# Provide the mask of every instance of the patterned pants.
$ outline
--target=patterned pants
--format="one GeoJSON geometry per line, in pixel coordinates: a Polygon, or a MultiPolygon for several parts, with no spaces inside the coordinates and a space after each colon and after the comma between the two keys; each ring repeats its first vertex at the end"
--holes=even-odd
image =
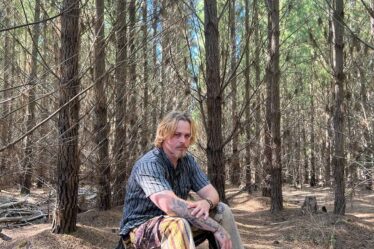
{"type": "MultiPolygon", "coordinates": [[[[161,216],[153,218],[139,226],[130,233],[130,239],[126,241],[126,249],[134,248],[139,249],[195,249],[195,242],[202,238],[206,238],[207,235],[211,241],[213,237],[213,248],[216,247],[213,235],[209,233],[210,235],[206,232],[190,226],[187,220],[179,217],[161,216]]],[[[240,249],[244,248],[232,214],[230,209],[225,203],[219,203],[215,210],[211,213],[210,217],[212,218],[222,225],[230,235],[233,245],[233,249],[240,249]]]]}
{"type": "Polygon", "coordinates": [[[185,219],[177,217],[159,216],[152,219],[138,227],[134,232],[130,233],[131,242],[135,245],[135,248],[140,249],[163,248],[174,249],[195,248],[193,237],[190,225],[185,219]]]}

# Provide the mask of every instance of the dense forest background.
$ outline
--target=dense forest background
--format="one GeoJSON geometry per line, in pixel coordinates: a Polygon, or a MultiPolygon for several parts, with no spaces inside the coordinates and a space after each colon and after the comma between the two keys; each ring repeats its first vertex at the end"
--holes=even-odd
{"type": "Polygon", "coordinates": [[[225,181],[249,191],[262,190],[263,195],[271,196],[271,211],[276,212],[282,210],[282,182],[301,188],[306,184],[312,186],[329,186],[335,189],[334,213],[344,215],[346,188],[352,190],[362,186],[371,190],[373,177],[373,150],[374,142],[373,97],[374,1],[364,0],[268,0],[264,1],[234,0],[229,1],[211,0],[155,0],[149,1],[99,0],[93,1],[59,0],[0,0],[0,188],[18,184],[23,195],[31,192],[33,187],[48,186],[58,192],[53,231],[59,233],[75,230],[76,215],[77,195],[79,186],[94,185],[98,193],[97,206],[101,211],[123,204],[123,189],[134,161],[145,151],[151,148],[157,124],[168,111],[176,109],[189,111],[198,122],[200,130],[199,141],[190,151],[196,156],[220,194],[221,199],[225,200],[225,181]]]}

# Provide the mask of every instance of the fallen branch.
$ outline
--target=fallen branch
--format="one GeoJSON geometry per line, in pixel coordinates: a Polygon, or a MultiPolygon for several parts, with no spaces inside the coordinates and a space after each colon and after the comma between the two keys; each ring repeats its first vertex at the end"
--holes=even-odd
{"type": "Polygon", "coordinates": [[[47,215],[45,214],[41,211],[39,211],[39,215],[36,215],[29,218],[25,220],[25,222],[29,222],[42,218],[46,217],[47,215]]]}
{"type": "Polygon", "coordinates": [[[29,210],[15,211],[6,210],[8,211],[2,216],[7,217],[21,216],[32,215],[33,213],[33,212],[29,210]]]}
{"type": "Polygon", "coordinates": [[[25,218],[21,216],[16,216],[18,217],[6,217],[0,218],[0,223],[12,222],[16,222],[21,221],[23,221],[21,220],[25,218]]]}
{"type": "Polygon", "coordinates": [[[32,216],[28,217],[22,216],[10,217],[6,217],[0,218],[0,223],[4,223],[9,222],[15,223],[19,222],[22,223],[30,222],[38,219],[46,217],[47,215],[43,213],[43,212],[39,210],[37,213],[32,216]]]}
{"type": "Polygon", "coordinates": [[[25,203],[26,199],[24,200],[19,201],[17,202],[13,202],[7,203],[0,205],[0,209],[5,209],[5,208],[17,206],[22,204],[25,203]]]}

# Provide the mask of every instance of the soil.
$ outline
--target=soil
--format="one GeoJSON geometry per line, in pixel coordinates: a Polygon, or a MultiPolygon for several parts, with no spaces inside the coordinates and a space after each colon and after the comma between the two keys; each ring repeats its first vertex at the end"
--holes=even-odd
{"type": "MultiPolygon", "coordinates": [[[[303,248],[307,249],[316,248],[374,248],[374,192],[365,190],[347,191],[346,216],[337,216],[333,214],[333,192],[328,188],[314,188],[304,187],[300,189],[285,186],[283,188],[284,210],[277,214],[271,214],[270,209],[270,199],[262,196],[260,192],[249,194],[234,187],[227,187],[227,197],[236,219],[245,248],[265,249],[270,248],[303,248]],[[301,212],[301,207],[306,196],[317,196],[319,211],[315,214],[301,212]],[[328,212],[321,212],[322,205],[326,208],[328,212]]],[[[13,248],[30,248],[45,249],[70,248],[91,249],[114,248],[118,241],[118,227],[122,214],[122,207],[117,207],[107,211],[98,211],[94,208],[78,214],[78,228],[76,232],[66,235],[58,235],[50,233],[51,227],[50,219],[39,220],[39,224],[34,223],[19,227],[7,227],[5,223],[0,223],[3,234],[11,238],[10,242],[0,239],[0,248],[8,249],[13,248]]],[[[45,213],[51,213],[51,205],[48,199],[51,192],[47,189],[33,189],[31,194],[26,201],[31,205],[40,207],[45,213]]],[[[18,189],[8,189],[0,192],[0,204],[10,200],[21,200],[26,197],[18,195],[18,189]]],[[[201,249],[209,248],[206,243],[197,247],[201,249]]]]}

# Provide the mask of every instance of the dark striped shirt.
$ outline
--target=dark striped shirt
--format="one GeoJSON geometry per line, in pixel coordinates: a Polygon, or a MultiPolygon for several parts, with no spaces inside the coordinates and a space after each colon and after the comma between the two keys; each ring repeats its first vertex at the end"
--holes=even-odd
{"type": "Polygon", "coordinates": [[[155,148],[147,153],[135,163],[127,184],[124,210],[124,214],[120,226],[120,235],[127,235],[131,229],[140,225],[150,219],[157,216],[166,214],[161,210],[150,200],[149,196],[155,193],[166,190],[171,190],[179,197],[186,200],[190,190],[197,192],[198,191],[209,184],[207,176],[200,168],[192,156],[188,154],[179,160],[176,169],[175,169],[163,150],[159,148],[155,148]]]}

